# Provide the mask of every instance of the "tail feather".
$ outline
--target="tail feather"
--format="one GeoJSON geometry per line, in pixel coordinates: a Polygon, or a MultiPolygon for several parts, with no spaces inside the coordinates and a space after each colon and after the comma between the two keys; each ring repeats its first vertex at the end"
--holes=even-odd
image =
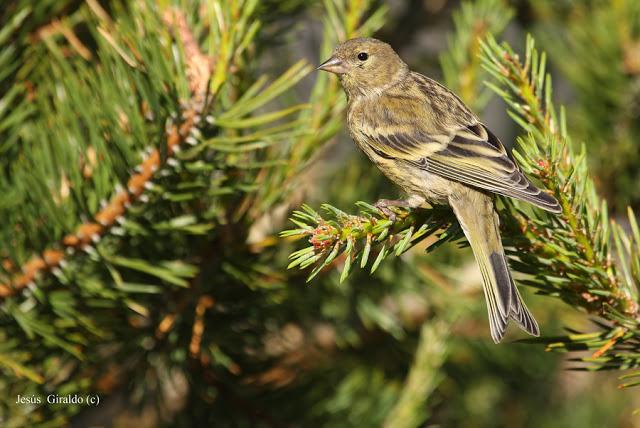
{"type": "MultiPolygon", "coordinates": [[[[511,276],[504,252],[499,253],[493,252],[490,257],[490,261],[494,275],[496,279],[499,289],[508,287],[512,294],[509,306],[509,310],[508,317],[512,319],[518,324],[521,329],[534,336],[539,336],[539,328],[535,319],[526,306],[511,276]]],[[[502,330],[497,330],[495,337],[492,335],[494,342],[498,343],[502,338],[506,330],[506,321],[505,326],[502,330]]]]}
{"type": "Polygon", "coordinates": [[[535,319],[523,301],[517,288],[514,283],[513,287],[517,296],[515,300],[516,304],[512,308],[510,316],[523,330],[536,337],[540,335],[539,327],[535,319]]]}
{"type": "Polygon", "coordinates": [[[501,242],[498,228],[499,220],[490,197],[482,193],[469,189],[463,197],[451,198],[450,202],[466,236],[470,243],[483,277],[483,284],[490,324],[491,336],[495,343],[499,343],[504,335],[510,317],[525,331],[534,336],[539,336],[539,328],[537,323],[523,301],[511,275],[501,242]]]}

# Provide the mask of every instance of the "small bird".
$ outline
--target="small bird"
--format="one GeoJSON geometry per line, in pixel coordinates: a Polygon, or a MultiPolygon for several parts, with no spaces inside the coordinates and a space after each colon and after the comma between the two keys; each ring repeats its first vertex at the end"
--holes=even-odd
{"type": "Polygon", "coordinates": [[[350,134],[357,145],[384,174],[408,194],[407,200],[380,200],[375,205],[387,215],[392,216],[389,206],[399,206],[417,208],[425,203],[450,205],[462,228],[480,268],[488,311],[492,340],[498,344],[503,337],[510,317],[530,335],[539,336],[538,324],[524,303],[511,276],[499,233],[499,219],[494,206],[494,193],[523,200],[552,213],[561,213],[557,199],[533,185],[521,171],[515,160],[498,139],[454,93],[436,81],[410,70],[389,44],[372,38],[358,38],[346,41],[336,47],[331,58],[320,65],[317,69],[337,74],[348,99],[347,120],[350,134]]]}

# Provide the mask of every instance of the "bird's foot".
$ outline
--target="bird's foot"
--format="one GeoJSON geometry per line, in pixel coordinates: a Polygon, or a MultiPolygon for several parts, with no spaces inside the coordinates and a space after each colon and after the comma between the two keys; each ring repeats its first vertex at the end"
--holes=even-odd
{"type": "Polygon", "coordinates": [[[397,215],[389,207],[400,207],[411,208],[412,206],[410,202],[405,200],[398,200],[380,199],[373,205],[393,222],[395,222],[397,215]]]}

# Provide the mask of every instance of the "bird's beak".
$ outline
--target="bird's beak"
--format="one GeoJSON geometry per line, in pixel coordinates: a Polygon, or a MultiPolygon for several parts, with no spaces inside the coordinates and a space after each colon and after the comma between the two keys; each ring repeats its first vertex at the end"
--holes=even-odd
{"type": "Polygon", "coordinates": [[[344,74],[348,72],[348,68],[344,62],[338,58],[332,57],[317,67],[317,70],[321,70],[329,72],[336,74],[344,74]]]}

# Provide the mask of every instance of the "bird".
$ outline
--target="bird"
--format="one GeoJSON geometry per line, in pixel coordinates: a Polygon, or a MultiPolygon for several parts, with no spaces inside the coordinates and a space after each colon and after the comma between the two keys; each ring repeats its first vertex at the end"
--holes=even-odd
{"type": "Polygon", "coordinates": [[[513,320],[523,330],[533,336],[540,335],[538,323],[524,302],[514,282],[503,247],[499,230],[500,221],[495,206],[495,194],[519,199],[556,215],[562,211],[555,197],[537,187],[524,175],[513,156],[490,130],[453,92],[433,79],[411,70],[389,44],[373,38],[354,38],[341,43],[335,48],[330,58],[317,69],[336,74],[347,97],[347,122],[349,133],[356,144],[381,171],[408,195],[404,200],[380,199],[375,206],[388,216],[394,216],[389,207],[397,206],[417,208],[427,204],[450,205],[468,241],[481,272],[488,314],[491,337],[496,344],[503,339],[509,320],[513,320]]]}

